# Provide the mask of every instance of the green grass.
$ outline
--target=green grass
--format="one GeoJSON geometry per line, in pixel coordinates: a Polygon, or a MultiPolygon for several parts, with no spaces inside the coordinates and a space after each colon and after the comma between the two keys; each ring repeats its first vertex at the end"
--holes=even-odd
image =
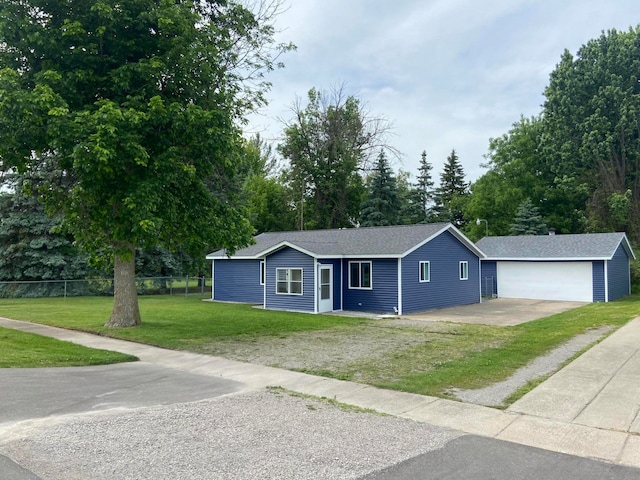
{"type": "MultiPolygon", "coordinates": [[[[462,356],[457,355],[452,359],[424,372],[419,372],[404,374],[394,381],[372,381],[371,383],[381,387],[431,395],[446,396],[451,388],[481,388],[505,379],[537,357],[541,356],[575,336],[593,328],[607,325],[618,327],[623,325],[640,314],[640,296],[632,296],[615,302],[591,304],[583,307],[512,327],[487,327],[487,334],[498,333],[498,328],[508,331],[512,338],[494,348],[486,348],[468,352],[462,356]]],[[[409,362],[420,362],[425,346],[401,352],[398,365],[409,362]]],[[[533,381],[527,388],[519,389],[518,394],[508,398],[511,403],[537,384],[533,381]]]]}
{"type": "Polygon", "coordinates": [[[248,340],[265,335],[284,336],[294,332],[325,329],[339,326],[359,324],[367,320],[329,315],[314,315],[286,312],[267,311],[240,304],[226,304],[205,302],[196,297],[176,296],[139,297],[139,305],[143,323],[138,328],[112,329],[104,327],[113,306],[113,299],[108,297],[56,298],[20,299],[0,300],[0,316],[91,332],[102,335],[180,350],[196,350],[199,345],[209,343],[213,340],[242,336],[248,340]]]}
{"type": "MultiPolygon", "coordinates": [[[[635,295],[615,302],[592,304],[573,310],[513,327],[452,324],[438,324],[426,329],[406,327],[389,329],[389,335],[421,335],[419,341],[399,347],[387,353],[309,372],[331,377],[362,382],[386,388],[431,395],[448,397],[450,388],[480,388],[505,379],[534,359],[589,329],[607,325],[618,327],[640,314],[640,296],[635,295]]],[[[360,334],[375,330],[377,335],[385,335],[379,321],[362,318],[266,311],[245,305],[210,303],[193,297],[175,296],[154,296],[139,298],[143,326],[126,329],[108,329],[103,326],[112,308],[112,298],[24,299],[0,300],[0,316],[88,331],[104,335],[175,349],[202,352],[212,351],[223,342],[229,345],[257,342],[266,337],[288,337],[294,334],[309,335],[321,330],[337,336],[352,333],[355,342],[360,334]]],[[[516,396],[524,394],[535,382],[520,390],[516,396]]]]}
{"type": "Polygon", "coordinates": [[[13,368],[17,367],[28,368],[57,367],[100,365],[138,360],[132,356],[109,351],[93,349],[70,343],[29,333],[4,328],[0,328],[0,368],[13,368]]]}

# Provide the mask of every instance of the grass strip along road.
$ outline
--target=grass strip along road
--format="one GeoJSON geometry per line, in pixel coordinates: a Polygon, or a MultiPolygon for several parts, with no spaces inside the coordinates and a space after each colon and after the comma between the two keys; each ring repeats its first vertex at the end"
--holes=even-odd
{"type": "MultiPolygon", "coordinates": [[[[197,297],[155,296],[139,297],[143,322],[142,326],[125,329],[108,329],[103,326],[112,308],[112,299],[102,297],[84,298],[8,299],[0,300],[0,316],[79,330],[173,349],[220,355],[235,359],[282,367],[404,391],[447,397],[451,388],[481,388],[505,379],[534,359],[589,329],[607,326],[619,327],[640,314],[640,296],[635,295],[615,302],[594,304],[513,327],[506,327],[424,322],[424,326],[404,325],[401,321],[268,311],[244,305],[203,302],[197,297]],[[319,350],[331,351],[332,346],[339,349],[321,361],[312,362],[319,350]],[[278,357],[269,351],[278,343],[286,346],[278,357]],[[302,355],[307,362],[297,366],[289,361],[302,355]]],[[[14,355],[6,347],[0,349],[0,357],[14,355]]],[[[21,349],[30,348],[30,344],[22,344],[21,349]]],[[[526,387],[511,402],[526,392],[526,387]]]]}

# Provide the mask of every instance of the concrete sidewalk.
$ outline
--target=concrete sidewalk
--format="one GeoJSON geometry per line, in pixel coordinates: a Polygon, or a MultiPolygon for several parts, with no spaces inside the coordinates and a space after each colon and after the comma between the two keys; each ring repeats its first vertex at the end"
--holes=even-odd
{"type": "Polygon", "coordinates": [[[41,325],[0,318],[0,326],[30,332],[92,347],[117,351],[137,356],[141,361],[189,372],[226,378],[242,382],[248,390],[257,390],[270,386],[278,386],[304,394],[331,398],[341,402],[397,416],[465,432],[550,450],[640,468],[640,421],[638,414],[640,401],[640,318],[635,319],[528,394],[506,411],[432,397],[381,389],[361,384],[325,378],[279,369],[186,352],[173,351],[145,345],[41,325]]]}

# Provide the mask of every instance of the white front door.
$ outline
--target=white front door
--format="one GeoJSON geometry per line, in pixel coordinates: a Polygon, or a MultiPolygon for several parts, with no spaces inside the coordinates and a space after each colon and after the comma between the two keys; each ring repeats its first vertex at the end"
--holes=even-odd
{"type": "Polygon", "coordinates": [[[333,278],[332,269],[332,265],[320,265],[318,275],[318,312],[320,313],[333,311],[333,297],[332,293],[333,287],[332,276],[333,278]]]}

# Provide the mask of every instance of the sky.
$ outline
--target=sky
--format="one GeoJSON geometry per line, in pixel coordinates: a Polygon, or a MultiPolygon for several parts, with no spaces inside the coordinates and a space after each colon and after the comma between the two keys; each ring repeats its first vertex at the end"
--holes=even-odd
{"type": "Polygon", "coordinates": [[[640,0],[285,0],[285,10],[276,20],[278,41],[294,42],[298,49],[281,57],[286,67],[268,74],[273,86],[267,97],[270,106],[251,116],[246,132],[259,134],[275,144],[279,143],[285,122],[292,119],[292,107],[297,98],[304,102],[311,87],[327,92],[342,84],[346,92],[360,99],[372,116],[385,118],[394,126],[387,142],[402,153],[393,168],[408,171],[415,180],[422,150],[426,150],[437,185],[446,157],[455,149],[464,168],[467,180],[474,181],[486,171],[481,165],[488,151],[489,139],[502,136],[521,118],[540,114],[544,100],[543,92],[565,48],[575,55],[581,46],[610,29],[625,30],[640,25],[640,0]]]}

